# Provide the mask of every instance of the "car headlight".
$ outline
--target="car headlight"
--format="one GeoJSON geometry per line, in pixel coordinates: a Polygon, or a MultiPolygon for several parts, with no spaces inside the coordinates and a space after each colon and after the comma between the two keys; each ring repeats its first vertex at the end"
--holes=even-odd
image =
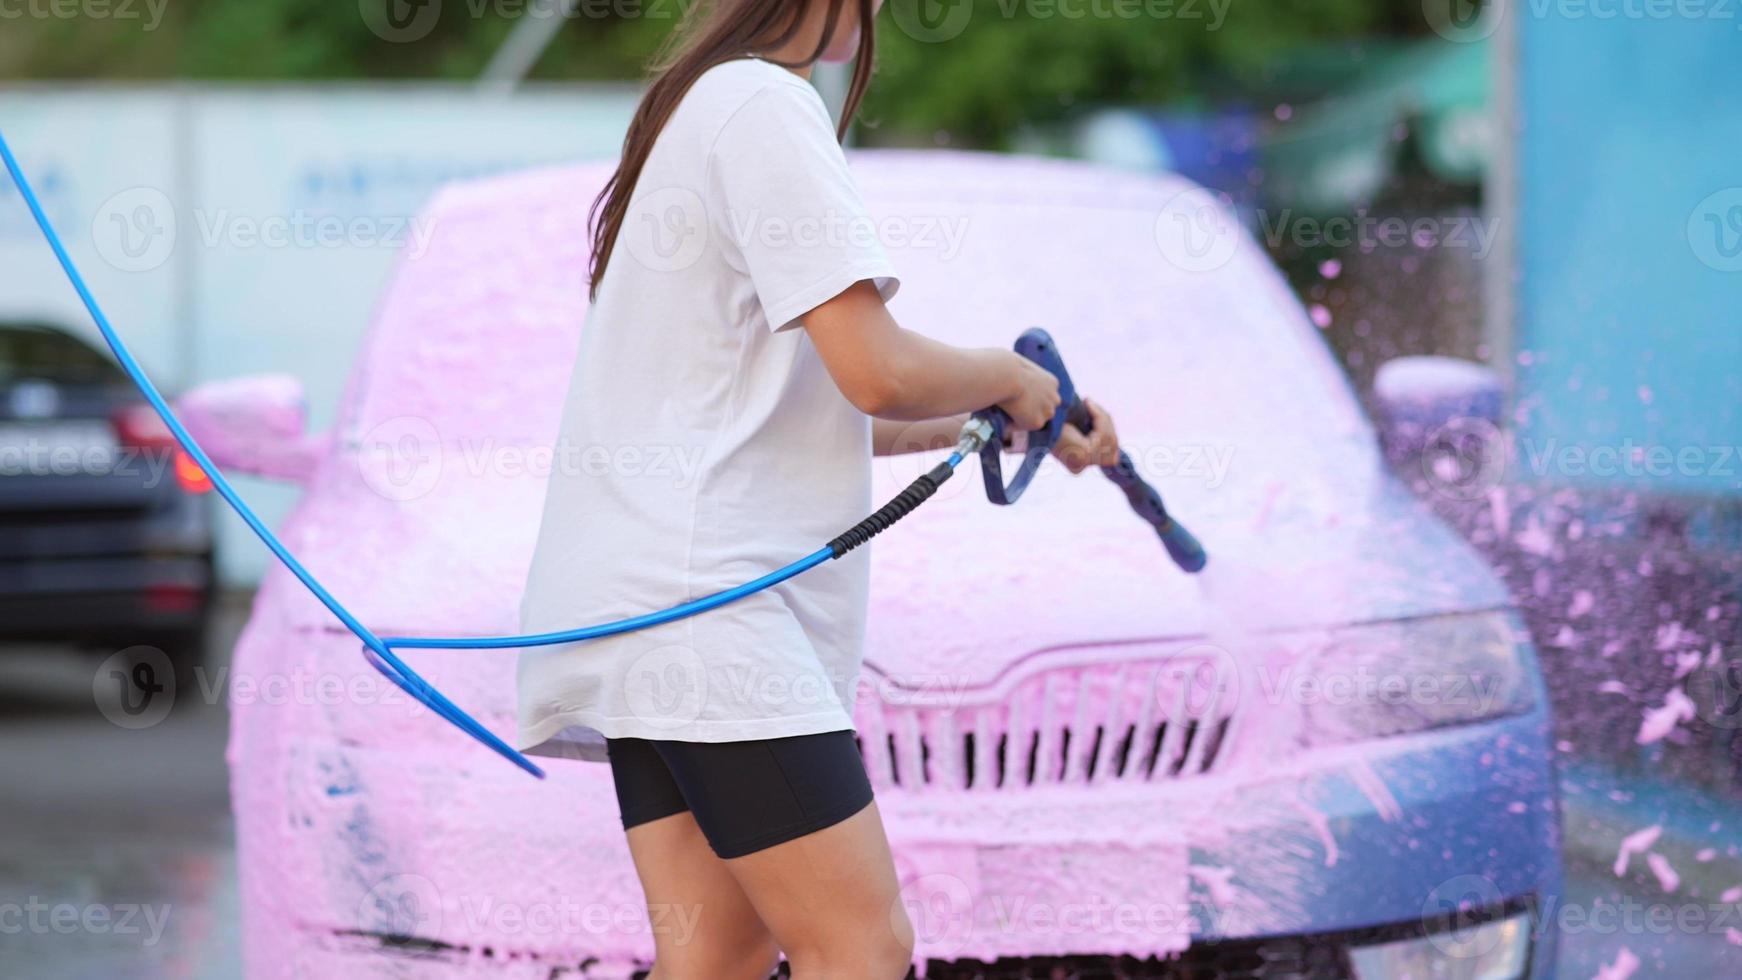
{"type": "Polygon", "coordinates": [[[1304,708],[1303,739],[1310,745],[1328,745],[1414,733],[1523,713],[1534,705],[1534,687],[1527,647],[1528,635],[1516,618],[1507,612],[1495,611],[1393,621],[1338,630],[1316,654],[1308,658],[1295,694],[1304,708]]]}
{"type": "Polygon", "coordinates": [[[1425,937],[1349,949],[1349,956],[1355,980],[1521,980],[1528,966],[1530,954],[1530,929],[1527,915],[1520,915],[1472,927],[1425,937]]]}

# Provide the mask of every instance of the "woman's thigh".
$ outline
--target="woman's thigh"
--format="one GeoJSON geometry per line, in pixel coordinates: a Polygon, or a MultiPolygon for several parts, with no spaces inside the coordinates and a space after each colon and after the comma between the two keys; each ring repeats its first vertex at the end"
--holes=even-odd
{"type": "Polygon", "coordinates": [[[626,834],[634,864],[643,887],[656,946],[656,963],[649,980],[767,980],[776,965],[777,951],[773,937],[726,863],[714,854],[692,815],[687,810],[629,828],[626,834]]]}
{"type": "Polygon", "coordinates": [[[852,731],[727,743],[612,741],[614,767],[624,760],[618,793],[643,820],[680,806],[711,847],[708,856],[724,867],[791,963],[795,980],[896,980],[906,974],[912,941],[890,850],[852,731]],[[671,781],[644,785],[634,776],[669,775],[671,781]],[[642,764],[643,752],[650,748],[665,765],[642,764]]]}
{"type": "Polygon", "coordinates": [[[795,980],[817,977],[844,980],[896,980],[906,974],[913,943],[912,929],[901,900],[897,875],[878,809],[874,803],[848,818],[816,832],[724,862],[794,967],[795,980]]]}

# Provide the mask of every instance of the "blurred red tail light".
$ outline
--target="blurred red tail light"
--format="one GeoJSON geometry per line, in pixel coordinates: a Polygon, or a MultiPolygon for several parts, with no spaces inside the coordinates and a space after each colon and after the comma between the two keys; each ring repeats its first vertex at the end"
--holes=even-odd
{"type": "Polygon", "coordinates": [[[169,448],[177,445],[173,435],[168,427],[149,404],[142,402],[125,406],[115,411],[111,420],[118,441],[126,447],[138,449],[169,448]]]}
{"type": "Polygon", "coordinates": [[[173,453],[172,467],[175,478],[184,491],[192,493],[205,493],[212,489],[210,478],[192,457],[180,447],[169,427],[149,404],[143,402],[126,406],[113,414],[112,423],[118,442],[124,446],[143,451],[167,451],[173,453]]]}
{"type": "Polygon", "coordinates": [[[191,493],[205,493],[214,489],[210,478],[194,459],[184,450],[178,447],[175,452],[174,468],[175,476],[184,490],[191,493]]]}

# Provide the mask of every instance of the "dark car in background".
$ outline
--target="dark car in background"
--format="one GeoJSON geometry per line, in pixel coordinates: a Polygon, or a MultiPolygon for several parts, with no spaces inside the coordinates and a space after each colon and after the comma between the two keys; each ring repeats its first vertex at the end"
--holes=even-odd
{"type": "Polygon", "coordinates": [[[138,645],[158,646],[179,664],[194,664],[201,657],[214,588],[211,485],[205,473],[176,445],[170,433],[110,356],[69,332],[41,323],[0,322],[0,641],[62,642],[117,649],[138,645]]]}

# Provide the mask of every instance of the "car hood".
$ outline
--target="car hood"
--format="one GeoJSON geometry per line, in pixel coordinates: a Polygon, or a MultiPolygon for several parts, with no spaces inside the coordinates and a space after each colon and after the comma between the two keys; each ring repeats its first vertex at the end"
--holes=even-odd
{"type": "MultiPolygon", "coordinates": [[[[1232,476],[1216,487],[1158,482],[1174,514],[1202,539],[1211,558],[1207,570],[1194,577],[1173,566],[1151,528],[1129,511],[1121,494],[1094,471],[1075,478],[1051,460],[1017,505],[997,508],[984,500],[978,462],[967,460],[941,493],[870,544],[872,585],[866,655],[867,667],[899,683],[947,674],[962,685],[987,684],[1023,656],[1051,648],[1203,635],[1226,621],[1255,631],[1310,628],[1500,606],[1507,600],[1497,580],[1473,552],[1387,475],[1372,454],[1345,446],[1347,471],[1336,479],[1271,471],[1232,476]]],[[[452,466],[435,485],[406,500],[384,493],[374,462],[341,452],[328,459],[285,535],[292,548],[371,629],[389,635],[497,635],[518,632],[518,602],[537,530],[543,483],[522,475],[476,474],[452,466]]],[[[276,567],[263,586],[259,605],[299,628],[343,629],[295,580],[276,567]]],[[[934,457],[879,460],[878,494],[891,496],[934,457]]]]}
{"type": "Polygon", "coordinates": [[[922,508],[876,544],[867,663],[898,683],[931,684],[941,673],[968,685],[985,684],[1026,655],[1053,648],[1201,636],[1223,629],[1285,631],[1495,607],[1507,602],[1501,584],[1474,552],[1428,512],[1359,447],[1344,447],[1349,473],[1334,479],[1272,471],[1249,474],[1214,487],[1158,482],[1173,516],[1193,531],[1206,547],[1210,563],[1200,575],[1185,574],[1172,563],[1153,530],[1128,509],[1121,493],[1094,471],[1073,478],[1054,461],[1016,506],[995,508],[984,501],[977,465],[964,464],[954,499],[922,508]]]}

